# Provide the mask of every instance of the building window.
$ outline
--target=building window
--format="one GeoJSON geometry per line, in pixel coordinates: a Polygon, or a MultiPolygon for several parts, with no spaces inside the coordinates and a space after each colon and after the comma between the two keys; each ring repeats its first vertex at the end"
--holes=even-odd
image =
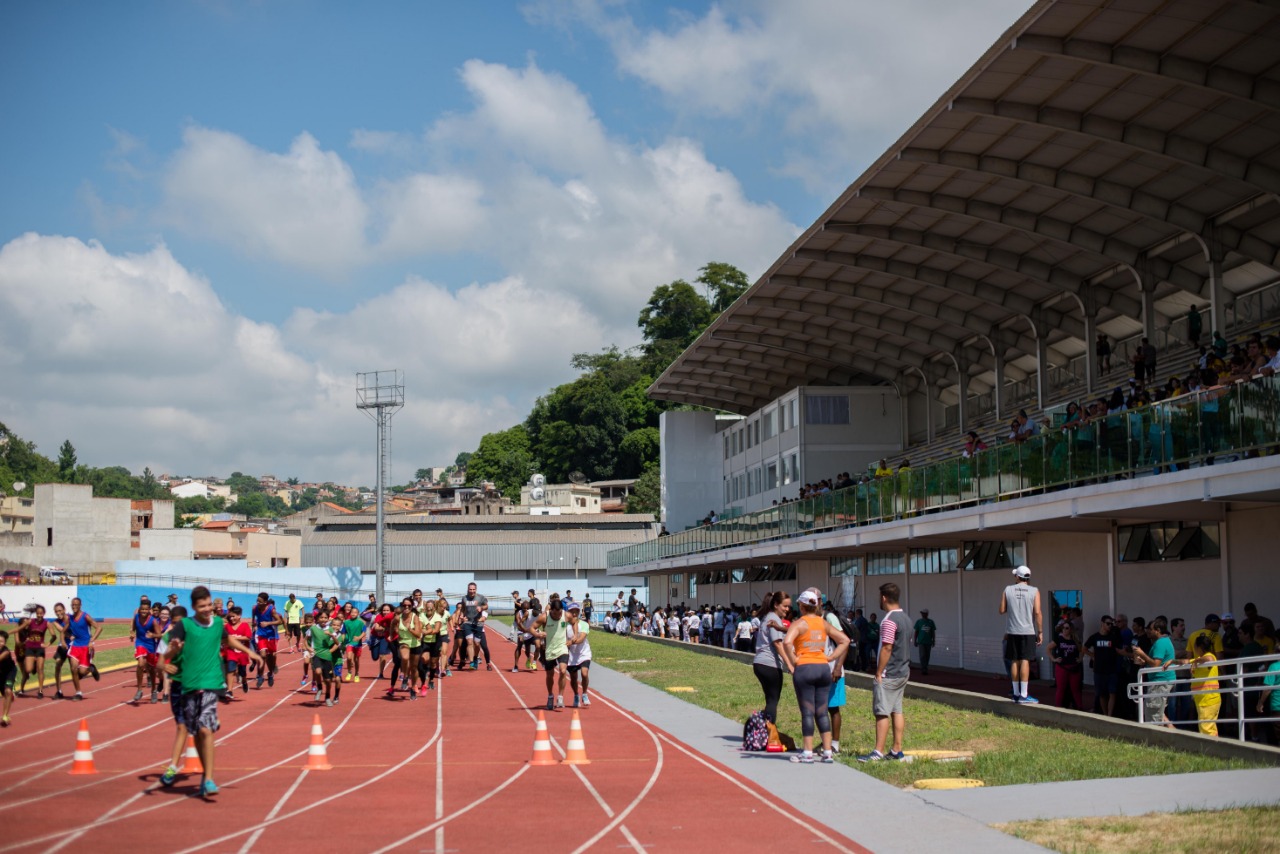
{"type": "Polygon", "coordinates": [[[723,438],[724,446],[724,459],[729,459],[731,455],[730,452],[730,434],[727,432],[723,438]]]}
{"type": "Polygon", "coordinates": [[[765,469],[765,477],[764,490],[770,490],[776,489],[778,485],[778,466],[776,462],[770,462],[765,469]]]}
{"type": "Polygon", "coordinates": [[[697,595],[698,582],[696,573],[690,573],[688,579],[688,599],[696,603],[697,595]]]}
{"type": "Polygon", "coordinates": [[[1174,521],[1119,527],[1117,531],[1118,556],[1120,561],[1126,563],[1207,559],[1220,557],[1220,535],[1217,523],[1178,522],[1174,521]]]}
{"type": "Polygon", "coordinates": [[[866,556],[866,576],[900,574],[905,574],[905,563],[904,554],[899,552],[892,553],[871,553],[866,556]]]}
{"type": "Polygon", "coordinates": [[[850,423],[849,399],[847,395],[812,395],[806,397],[806,423],[812,425],[842,425],[850,423]]]}
{"type": "Polygon", "coordinates": [[[911,549],[909,563],[911,574],[929,574],[955,572],[957,568],[957,553],[955,549],[911,549]]]}
{"type": "Polygon", "coordinates": [[[842,557],[838,558],[830,558],[830,577],[853,576],[857,576],[861,574],[861,558],[857,557],[842,557]]]}
{"type": "Polygon", "coordinates": [[[763,415],[761,419],[762,427],[762,439],[767,440],[773,437],[776,433],[776,410],[770,407],[763,415]]]}
{"type": "Polygon", "coordinates": [[[798,426],[798,399],[794,398],[787,403],[787,406],[789,411],[788,418],[788,430],[798,426]]]}
{"type": "Polygon", "coordinates": [[[744,583],[746,576],[746,570],[742,569],[735,569],[731,571],[731,579],[733,583],[744,583]]]}
{"type": "Polygon", "coordinates": [[[958,564],[958,568],[964,570],[999,569],[1011,569],[1025,563],[1025,543],[1021,541],[985,541],[981,542],[965,542],[963,546],[963,556],[958,564]]]}

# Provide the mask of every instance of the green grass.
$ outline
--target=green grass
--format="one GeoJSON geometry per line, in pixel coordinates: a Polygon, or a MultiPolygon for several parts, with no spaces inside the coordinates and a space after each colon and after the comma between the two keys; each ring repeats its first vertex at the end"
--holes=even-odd
{"type": "Polygon", "coordinates": [[[1194,853],[1207,851],[1256,852],[1274,851],[1280,831],[1280,809],[1273,807],[1251,807],[1218,811],[1189,811],[1171,814],[1157,814],[1016,822],[997,826],[1000,830],[1022,839],[1068,854],[1092,854],[1096,852],[1133,852],[1137,854],[1153,851],[1194,853]]]}
{"type": "MultiPolygon", "coordinates": [[[[134,648],[127,644],[115,648],[96,652],[94,662],[101,671],[116,665],[133,662],[134,658],[134,648]]],[[[101,640],[128,636],[130,629],[129,622],[104,624],[101,640]]],[[[44,668],[46,687],[51,689],[53,684],[55,663],[51,655],[46,659],[44,668]]],[[[13,651],[16,636],[17,624],[0,624],[0,628],[10,633],[8,645],[9,649],[13,651]]],[[[36,690],[37,681],[33,677],[28,679],[27,688],[29,693],[36,690]]],[[[63,682],[70,684],[70,679],[68,666],[63,666],[63,682]]],[[[16,691],[22,681],[20,673],[14,687],[16,691]]],[[[51,647],[46,647],[47,654],[51,647]]]]}
{"type": "MultiPolygon", "coordinates": [[[[961,762],[857,763],[851,755],[872,750],[875,740],[870,690],[850,686],[842,723],[841,761],[896,786],[908,786],[918,779],[956,777],[981,779],[987,786],[1152,775],[1258,767],[1242,760],[1225,760],[1036,726],[992,714],[958,709],[944,704],[908,698],[903,702],[906,719],[905,749],[974,750],[975,759],[961,762]]],[[[592,635],[593,658],[600,663],[656,688],[691,687],[696,690],[671,695],[740,722],[764,704],[760,687],[748,665],[732,660],[698,654],[684,649],[600,632],[592,635]]],[[[800,741],[800,716],[788,676],[779,706],[778,729],[800,741]]]]}

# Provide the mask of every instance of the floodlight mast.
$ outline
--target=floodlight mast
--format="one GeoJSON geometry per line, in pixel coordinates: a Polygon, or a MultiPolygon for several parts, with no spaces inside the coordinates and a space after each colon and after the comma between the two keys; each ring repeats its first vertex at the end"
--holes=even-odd
{"type": "Polygon", "coordinates": [[[376,599],[379,604],[385,601],[385,575],[388,563],[384,533],[384,493],[390,461],[388,444],[391,417],[404,405],[403,373],[397,369],[362,373],[357,373],[357,409],[362,410],[375,421],[377,434],[376,450],[377,462],[376,507],[376,599]]]}

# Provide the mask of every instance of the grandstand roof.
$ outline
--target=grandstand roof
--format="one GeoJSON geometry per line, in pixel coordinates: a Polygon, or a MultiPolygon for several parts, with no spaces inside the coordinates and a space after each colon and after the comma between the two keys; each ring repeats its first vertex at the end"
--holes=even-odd
{"type": "Polygon", "coordinates": [[[1089,350],[1093,328],[1118,338],[1154,328],[1154,316],[1173,318],[1209,303],[1216,286],[1220,304],[1278,278],[1280,253],[1280,5],[1246,0],[1129,0],[1113,3],[1043,0],[1032,7],[731,306],[655,382],[649,392],[659,398],[747,414],[798,385],[895,384],[903,394],[926,385],[955,401],[963,372],[971,395],[996,386],[998,361],[1010,381],[1035,375],[1038,364],[1060,364],[1089,350]],[[1144,326],[1144,304],[1155,311],[1144,326]],[[1214,283],[1210,259],[1221,265],[1214,283]]]}

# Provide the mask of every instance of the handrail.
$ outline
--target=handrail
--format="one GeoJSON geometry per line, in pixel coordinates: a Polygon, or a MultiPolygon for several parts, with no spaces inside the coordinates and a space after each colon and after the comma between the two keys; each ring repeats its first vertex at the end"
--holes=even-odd
{"type": "MultiPolygon", "coordinates": [[[[1137,671],[1137,681],[1128,686],[1129,698],[1137,703],[1139,724],[1157,724],[1146,720],[1146,707],[1147,689],[1156,684],[1187,685],[1189,689],[1193,682],[1203,683],[1208,678],[1217,678],[1219,688],[1195,690],[1169,690],[1165,698],[1231,694],[1236,699],[1236,714],[1234,718],[1216,717],[1212,720],[1180,721],[1175,723],[1236,723],[1238,741],[1246,741],[1246,724],[1270,723],[1280,721],[1280,716],[1245,717],[1245,696],[1250,693],[1259,694],[1266,690],[1280,690],[1280,684],[1272,688],[1263,684],[1261,680],[1266,674],[1266,668],[1248,673],[1242,668],[1249,664],[1270,664],[1280,661],[1280,654],[1220,659],[1212,665],[1218,669],[1217,677],[1180,676],[1160,683],[1144,680],[1144,676],[1167,671],[1161,667],[1146,667],[1137,671]],[[1235,668],[1233,673],[1223,673],[1224,668],[1235,668]],[[1227,682],[1233,683],[1235,687],[1227,688],[1227,682]]],[[[1192,665],[1183,661],[1169,668],[1178,671],[1188,670],[1192,665]]]]}
{"type": "Polygon", "coordinates": [[[1128,478],[1205,465],[1280,445],[1280,377],[1272,376],[1187,394],[1152,405],[1109,414],[1078,426],[1045,429],[1021,443],[1001,443],[969,458],[959,456],[906,470],[889,477],[754,512],[611,551],[608,556],[608,567],[625,567],[661,559],[872,524],[1120,478],[1128,478]]]}

